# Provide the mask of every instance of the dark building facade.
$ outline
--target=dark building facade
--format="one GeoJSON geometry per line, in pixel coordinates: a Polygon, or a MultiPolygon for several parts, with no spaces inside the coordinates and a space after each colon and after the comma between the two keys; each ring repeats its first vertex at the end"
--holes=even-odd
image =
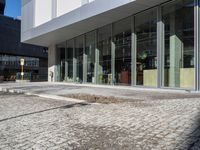
{"type": "Polygon", "coordinates": [[[34,81],[46,81],[47,79],[47,68],[48,60],[47,58],[48,54],[47,48],[43,47],[26,44],[20,42],[21,22],[20,20],[0,15],[0,80],[4,80],[8,81],[12,80],[16,80],[16,74],[21,71],[20,60],[21,58],[25,59],[24,70],[25,73],[27,73],[31,74],[31,80],[34,81]]]}
{"type": "Polygon", "coordinates": [[[4,14],[5,2],[5,0],[0,0],[0,14],[4,14]]]}

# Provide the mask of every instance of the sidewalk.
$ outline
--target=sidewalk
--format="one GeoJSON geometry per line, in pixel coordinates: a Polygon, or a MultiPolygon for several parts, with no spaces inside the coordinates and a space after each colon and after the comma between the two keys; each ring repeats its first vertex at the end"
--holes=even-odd
{"type": "MultiPolygon", "coordinates": [[[[60,100],[40,97],[20,94],[0,92],[0,149],[53,149],[75,149],[79,150],[88,149],[94,150],[98,149],[113,150],[186,150],[200,150],[200,98],[191,98],[194,97],[200,97],[198,94],[190,93],[163,93],[148,91],[122,90],[112,89],[55,84],[43,83],[30,83],[21,85],[17,84],[1,85],[4,89],[17,90],[23,90],[27,92],[33,92],[41,94],[46,93],[46,96],[59,96],[59,94],[74,93],[74,92],[81,93],[92,92],[98,94],[104,92],[111,95],[115,94],[132,98],[132,102],[128,102],[107,104],[79,103],[61,99],[60,100]]],[[[65,96],[61,95],[62,99],[65,96]]]]}
{"type": "MultiPolygon", "coordinates": [[[[159,89],[137,88],[133,87],[117,86],[95,85],[89,84],[80,84],[64,83],[60,83],[38,82],[32,82],[30,83],[1,83],[0,86],[0,91],[2,91],[14,93],[22,93],[28,95],[34,95],[47,98],[58,99],[66,99],[67,95],[76,94],[85,94],[102,96],[115,97],[123,99],[138,100],[147,100],[168,99],[175,99],[194,98],[198,98],[200,97],[200,93],[190,92],[182,90],[177,90],[159,89]]],[[[71,99],[67,98],[67,100],[71,100],[73,101],[75,99],[71,99]]]]}

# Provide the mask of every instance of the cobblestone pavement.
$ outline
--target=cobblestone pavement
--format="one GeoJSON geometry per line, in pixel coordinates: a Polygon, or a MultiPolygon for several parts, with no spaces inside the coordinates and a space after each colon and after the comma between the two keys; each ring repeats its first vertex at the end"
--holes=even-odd
{"type": "Polygon", "coordinates": [[[59,149],[93,150],[97,149],[102,150],[155,150],[172,150],[176,149],[185,150],[189,149],[196,150],[200,149],[200,98],[161,99],[140,100],[117,104],[111,104],[107,105],[101,104],[76,103],[65,101],[60,101],[19,94],[0,93],[0,149],[4,150],[23,149],[36,149],[40,150],[47,149],[59,149]]]}

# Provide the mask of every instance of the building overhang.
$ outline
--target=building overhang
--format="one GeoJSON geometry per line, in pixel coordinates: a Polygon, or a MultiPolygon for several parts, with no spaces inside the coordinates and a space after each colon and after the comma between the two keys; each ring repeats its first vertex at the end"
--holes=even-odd
{"type": "Polygon", "coordinates": [[[38,45],[47,47],[64,41],[85,33],[114,22],[121,19],[132,15],[160,4],[165,2],[169,0],[111,0],[97,0],[89,4],[83,6],[59,17],[55,18],[48,22],[39,26],[26,31],[22,33],[21,37],[21,41],[25,43],[38,45]],[[124,3],[123,5],[119,5],[120,1],[124,3]]]}

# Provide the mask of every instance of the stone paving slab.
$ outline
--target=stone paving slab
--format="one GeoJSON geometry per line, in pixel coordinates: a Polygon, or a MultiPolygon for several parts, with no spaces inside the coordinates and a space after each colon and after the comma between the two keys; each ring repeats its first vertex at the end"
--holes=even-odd
{"type": "Polygon", "coordinates": [[[0,149],[4,150],[11,149],[36,149],[40,150],[47,149],[59,149],[94,150],[98,149],[103,150],[152,150],[171,150],[178,149],[183,150],[192,149],[196,150],[200,149],[200,98],[166,99],[135,101],[123,103],[106,105],[102,104],[97,105],[86,103],[69,102],[65,100],[56,100],[20,94],[0,93],[0,149]]]}

